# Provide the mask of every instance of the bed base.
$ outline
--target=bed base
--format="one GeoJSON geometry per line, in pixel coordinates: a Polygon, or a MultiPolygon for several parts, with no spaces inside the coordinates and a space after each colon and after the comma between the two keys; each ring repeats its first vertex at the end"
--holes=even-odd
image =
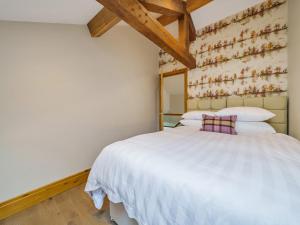
{"type": "Polygon", "coordinates": [[[129,218],[127,213],[122,203],[114,203],[110,202],[110,217],[113,222],[118,225],[138,225],[138,222],[137,224],[136,220],[129,218]]]}

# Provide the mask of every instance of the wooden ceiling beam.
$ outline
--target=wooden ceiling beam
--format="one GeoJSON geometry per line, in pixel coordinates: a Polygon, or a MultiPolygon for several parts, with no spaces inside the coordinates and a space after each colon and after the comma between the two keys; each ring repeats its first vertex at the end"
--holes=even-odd
{"type": "Polygon", "coordinates": [[[190,44],[189,31],[190,22],[189,21],[189,17],[187,13],[179,17],[178,23],[179,27],[178,26],[179,36],[179,41],[182,46],[186,49],[189,49],[190,44]]]}
{"type": "MultiPolygon", "coordinates": [[[[202,7],[212,1],[213,0],[187,0],[186,5],[187,12],[190,13],[202,7]]],[[[158,20],[161,24],[165,26],[178,20],[178,16],[173,16],[163,15],[159,17],[158,20]]]]}
{"type": "Polygon", "coordinates": [[[104,8],[88,23],[87,27],[88,26],[90,33],[92,37],[98,37],[105,33],[106,32],[115,25],[121,21],[121,19],[112,12],[106,8],[104,8]]]}
{"type": "MultiPolygon", "coordinates": [[[[99,37],[111,28],[117,23],[121,20],[112,12],[104,8],[88,23],[88,26],[90,30],[92,37],[99,37]]],[[[187,11],[190,13],[203,6],[212,1],[213,0],[188,0],[187,3],[187,11]]],[[[179,17],[176,15],[162,15],[162,16],[158,18],[158,20],[161,24],[165,26],[171,23],[176,21],[179,17]]]]}
{"type": "Polygon", "coordinates": [[[178,38],[180,43],[184,48],[189,49],[190,45],[190,22],[191,16],[190,18],[189,14],[186,9],[186,2],[181,3],[183,4],[185,9],[184,14],[179,17],[178,20],[178,28],[179,38],[178,38]]]}
{"type": "Polygon", "coordinates": [[[196,40],[197,35],[195,26],[192,18],[190,13],[187,14],[187,15],[189,19],[189,38],[190,42],[192,42],[196,40]]]}
{"type": "MultiPolygon", "coordinates": [[[[179,36],[179,40],[188,50],[190,46],[190,43],[196,40],[196,31],[191,14],[186,11],[188,10],[185,10],[185,14],[179,17],[178,19],[178,23],[179,27],[178,26],[179,36]]],[[[186,9],[186,4],[184,1],[184,6],[186,9]]]]}
{"type": "Polygon", "coordinates": [[[176,59],[182,63],[189,68],[196,68],[196,62],[192,55],[190,54],[188,49],[183,46],[155,19],[150,16],[148,10],[137,0],[124,0],[120,1],[102,0],[96,0],[100,3],[105,7],[114,13],[130,25],[135,29],[171,55],[176,59]]]}
{"type": "Polygon", "coordinates": [[[139,0],[149,11],[162,14],[165,15],[180,15],[184,14],[185,10],[182,0],[139,0]]]}
{"type": "Polygon", "coordinates": [[[186,3],[186,7],[188,12],[190,13],[202,7],[212,1],[213,0],[187,0],[186,3]]]}

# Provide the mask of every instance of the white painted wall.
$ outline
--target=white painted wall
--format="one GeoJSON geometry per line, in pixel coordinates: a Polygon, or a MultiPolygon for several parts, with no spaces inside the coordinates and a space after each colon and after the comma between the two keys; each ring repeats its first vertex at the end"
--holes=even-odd
{"type": "Polygon", "coordinates": [[[289,35],[288,33],[289,39],[289,124],[290,134],[296,138],[300,139],[300,92],[299,88],[300,82],[300,42],[299,44],[300,36],[299,16],[300,4],[300,0],[289,0],[289,35]]]}
{"type": "Polygon", "coordinates": [[[164,101],[164,112],[167,113],[184,113],[184,75],[178,75],[174,76],[164,77],[164,85],[163,89],[164,97],[163,103],[164,101]]]}
{"type": "Polygon", "coordinates": [[[170,113],[183,114],[185,112],[184,109],[184,94],[173,94],[175,95],[170,95],[170,113]]]}
{"type": "Polygon", "coordinates": [[[117,26],[102,37],[95,39],[90,38],[87,26],[0,22],[0,154],[0,202],[91,167],[92,163],[103,147],[115,141],[143,133],[156,131],[158,127],[158,108],[157,104],[158,88],[158,48],[140,34],[128,27],[117,26]]]}
{"type": "Polygon", "coordinates": [[[164,87],[163,92],[163,112],[166,113],[170,113],[170,95],[164,87]]]}

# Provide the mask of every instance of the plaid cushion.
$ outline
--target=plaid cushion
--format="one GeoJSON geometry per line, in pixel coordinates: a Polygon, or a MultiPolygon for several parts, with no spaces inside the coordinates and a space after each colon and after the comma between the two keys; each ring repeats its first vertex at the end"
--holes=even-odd
{"type": "Polygon", "coordinates": [[[236,115],[228,116],[211,116],[203,114],[203,126],[201,130],[202,131],[214,132],[223,133],[227,134],[236,135],[237,133],[235,129],[235,125],[237,118],[237,116],[236,115]]]}

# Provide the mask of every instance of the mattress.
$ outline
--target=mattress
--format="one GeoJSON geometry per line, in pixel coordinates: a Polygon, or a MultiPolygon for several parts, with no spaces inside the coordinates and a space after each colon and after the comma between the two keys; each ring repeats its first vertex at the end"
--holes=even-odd
{"type": "Polygon", "coordinates": [[[140,225],[299,225],[300,217],[300,142],[284,134],[248,135],[230,135],[197,131],[197,128],[185,127],[181,127],[159,132],[142,135],[114,143],[104,148],[94,163],[85,189],[92,197],[97,208],[101,208],[105,195],[114,203],[123,203],[129,217],[137,220],[140,225]]]}

